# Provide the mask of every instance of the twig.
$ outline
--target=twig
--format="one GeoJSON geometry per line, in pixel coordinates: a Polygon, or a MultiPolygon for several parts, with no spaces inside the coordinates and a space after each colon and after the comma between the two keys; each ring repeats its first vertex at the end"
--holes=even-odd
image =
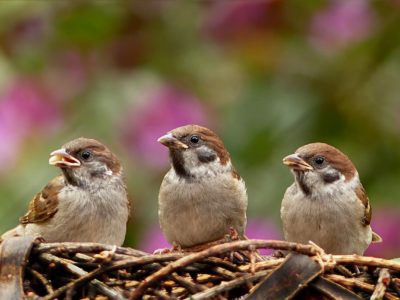
{"type": "Polygon", "coordinates": [[[332,257],[334,261],[338,264],[348,264],[363,265],[368,266],[385,268],[397,271],[400,271],[400,263],[395,262],[390,260],[386,260],[381,258],[369,257],[362,256],[356,255],[333,255],[332,257]]]}
{"type": "MultiPolygon", "coordinates": [[[[83,278],[89,274],[89,273],[78,267],[70,263],[66,260],[53,255],[48,253],[41,253],[40,258],[48,262],[48,263],[55,262],[61,264],[68,270],[72,273],[79,276],[83,278]]],[[[94,279],[90,281],[90,284],[95,287],[98,291],[111,298],[111,299],[122,300],[124,299],[124,297],[114,289],[109,287],[105,284],[99,280],[95,279],[94,279]]]]}
{"type": "Polygon", "coordinates": [[[267,271],[261,271],[254,274],[247,274],[241,277],[225,283],[221,283],[221,284],[212,288],[206,290],[206,291],[193,295],[188,298],[184,299],[187,300],[196,300],[209,299],[221,293],[221,292],[228,291],[243,284],[253,282],[268,275],[271,271],[269,270],[265,270],[267,271]]]}
{"type": "Polygon", "coordinates": [[[390,287],[393,288],[397,295],[398,296],[400,296],[400,280],[397,278],[393,278],[390,283],[390,287]]]}
{"type": "Polygon", "coordinates": [[[188,265],[194,262],[210,256],[220,255],[228,252],[242,250],[246,250],[250,247],[259,248],[268,248],[284,250],[292,250],[301,253],[311,255],[317,254],[317,250],[313,246],[281,241],[271,240],[247,240],[245,241],[237,241],[214,246],[201,252],[190,254],[178,260],[173,262],[144,279],[138,287],[132,294],[130,299],[133,300],[138,298],[152,284],[163,277],[177,269],[188,265]]]}
{"type": "Polygon", "coordinates": [[[230,262],[222,259],[218,257],[210,257],[203,260],[203,262],[204,262],[211,265],[219,266],[228,270],[232,272],[239,272],[240,270],[238,266],[237,265],[230,262]]]}
{"type": "MultiPolygon", "coordinates": [[[[347,287],[356,287],[367,292],[372,293],[374,290],[374,285],[363,282],[355,278],[347,278],[341,275],[331,274],[330,274],[322,276],[332,281],[347,287]]],[[[385,292],[384,297],[389,300],[398,300],[398,297],[395,296],[387,292],[385,292]]]]}
{"type": "Polygon", "coordinates": [[[113,251],[115,248],[115,253],[138,257],[145,256],[149,255],[149,253],[134,249],[130,248],[118,247],[111,245],[102,244],[96,243],[77,243],[65,242],[63,243],[48,243],[40,244],[34,247],[33,251],[38,253],[49,252],[53,254],[63,253],[68,252],[93,253],[97,253],[103,251],[113,251]]]}
{"type": "Polygon", "coordinates": [[[156,297],[157,295],[157,299],[165,300],[169,300],[174,299],[174,298],[167,296],[163,293],[157,290],[154,290],[153,293],[156,297]]]}
{"type": "MultiPolygon", "coordinates": [[[[342,289],[355,290],[360,294],[364,292],[378,299],[400,300],[395,295],[399,294],[400,281],[398,277],[400,270],[400,263],[377,258],[352,255],[334,255],[326,254],[316,245],[304,245],[282,241],[268,240],[243,240],[214,245],[200,252],[190,253],[175,252],[166,254],[154,255],[133,249],[93,243],[55,243],[34,245],[28,264],[28,271],[33,274],[28,277],[35,279],[27,289],[35,297],[46,289],[48,294],[40,299],[47,300],[66,297],[95,297],[102,294],[111,299],[124,299],[123,291],[130,293],[131,299],[146,298],[157,298],[167,300],[187,298],[194,299],[222,299],[234,297],[244,297],[254,285],[281,265],[285,258],[261,257],[258,261],[250,254],[258,249],[263,248],[298,252],[309,256],[320,264],[326,275],[321,275],[321,280],[325,278],[331,280],[333,284],[342,286],[342,289]],[[227,259],[229,253],[250,253],[249,260],[233,263],[227,259]],[[55,268],[50,267],[56,264],[61,266],[68,278],[50,280],[55,268]],[[359,266],[364,273],[361,277],[355,276],[344,265],[359,266]],[[377,268],[381,268],[377,285],[371,274],[377,268]],[[397,271],[389,274],[389,270],[397,271]],[[80,294],[75,294],[79,289],[80,294]]],[[[305,287],[311,293],[313,288],[305,287]]]]}
{"type": "Polygon", "coordinates": [[[27,269],[34,277],[38,279],[45,288],[48,293],[50,293],[54,292],[54,291],[51,285],[47,279],[42,274],[35,270],[31,268],[27,268],[27,269]]]}
{"type": "Polygon", "coordinates": [[[87,273],[87,275],[81,277],[56,290],[54,293],[43,298],[43,300],[50,300],[56,298],[70,288],[74,288],[82,284],[86,281],[90,281],[97,276],[106,272],[122,268],[129,268],[129,267],[145,265],[157,262],[167,262],[178,258],[183,256],[183,254],[167,254],[163,255],[150,255],[138,258],[134,260],[131,259],[113,262],[109,265],[97,269],[91,272],[87,273]]]}
{"type": "MultiPolygon", "coordinates": [[[[256,263],[255,263],[254,267],[255,271],[274,268],[275,267],[279,266],[284,260],[284,258],[279,258],[272,260],[268,260],[256,263]]],[[[240,271],[244,272],[248,272],[251,268],[251,265],[244,265],[239,267],[240,271]]]]}
{"type": "Polygon", "coordinates": [[[390,274],[387,269],[384,268],[380,270],[379,275],[378,281],[376,285],[375,289],[370,299],[373,300],[381,300],[385,294],[387,287],[390,283],[391,282],[391,278],[390,274]]]}
{"type": "Polygon", "coordinates": [[[178,283],[182,286],[186,288],[189,292],[193,294],[206,290],[207,288],[202,285],[199,284],[195,284],[189,280],[183,277],[176,274],[173,274],[171,277],[174,281],[178,283]]]}

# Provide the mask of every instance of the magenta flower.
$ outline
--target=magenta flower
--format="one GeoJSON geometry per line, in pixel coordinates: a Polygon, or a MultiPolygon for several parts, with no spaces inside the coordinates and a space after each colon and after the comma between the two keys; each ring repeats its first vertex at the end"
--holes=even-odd
{"type": "Polygon", "coordinates": [[[369,36],[373,29],[375,24],[375,17],[369,5],[369,2],[364,0],[331,0],[328,6],[322,10],[316,13],[311,23],[311,34],[310,38],[313,45],[320,50],[329,51],[338,50],[352,43],[360,41],[369,36]]]}
{"type": "Polygon", "coordinates": [[[60,112],[51,100],[51,96],[43,89],[32,81],[24,80],[20,80],[11,85],[0,98],[0,159],[2,162],[0,165],[0,172],[6,170],[14,164],[18,157],[22,143],[27,136],[35,131],[37,133],[54,131],[60,124],[60,112]]]}
{"type": "MultiPolygon", "coordinates": [[[[281,240],[282,236],[281,232],[277,225],[273,222],[266,219],[257,218],[253,219],[249,219],[246,230],[246,236],[250,239],[264,239],[281,240]]],[[[260,252],[263,255],[268,255],[272,254],[275,250],[267,250],[261,249],[260,252]]]]}
{"type": "Polygon", "coordinates": [[[400,257],[400,209],[387,208],[389,209],[382,209],[373,211],[372,223],[371,225],[373,230],[381,236],[383,240],[381,243],[377,243],[371,244],[367,250],[365,255],[387,258],[396,258],[400,257]]]}
{"type": "Polygon", "coordinates": [[[43,87],[32,81],[22,81],[17,82],[10,88],[2,99],[4,107],[8,107],[10,115],[16,115],[18,120],[19,128],[26,131],[36,129],[43,131],[50,130],[60,124],[60,113],[54,103],[53,98],[43,87]]]}
{"type": "Polygon", "coordinates": [[[11,168],[15,163],[17,159],[21,145],[23,140],[23,136],[18,126],[17,122],[11,122],[7,116],[7,108],[3,108],[0,103],[0,158],[1,162],[0,167],[0,173],[11,168]]]}
{"type": "Polygon", "coordinates": [[[243,37],[247,37],[261,30],[273,27],[280,22],[280,6],[279,1],[269,0],[229,1],[220,1],[210,2],[212,3],[207,20],[205,25],[206,33],[211,36],[221,41],[232,40],[243,37]]]}
{"type": "Polygon", "coordinates": [[[157,143],[157,138],[176,127],[192,123],[207,126],[210,122],[210,117],[202,103],[195,97],[181,90],[170,86],[162,86],[150,91],[147,96],[147,100],[142,107],[132,109],[132,110],[125,119],[127,121],[123,124],[124,138],[125,144],[130,151],[146,162],[149,166],[164,166],[168,163],[167,154],[165,147],[157,143]]]}
{"type": "Polygon", "coordinates": [[[144,233],[141,238],[139,242],[139,249],[149,253],[153,253],[154,251],[158,249],[171,248],[172,246],[171,244],[167,242],[158,224],[154,224],[149,227],[144,233]]]}

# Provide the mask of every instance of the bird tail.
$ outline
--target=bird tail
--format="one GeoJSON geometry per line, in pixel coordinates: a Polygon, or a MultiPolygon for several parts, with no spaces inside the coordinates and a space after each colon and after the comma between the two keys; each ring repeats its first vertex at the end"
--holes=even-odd
{"type": "Polygon", "coordinates": [[[382,242],[382,238],[377,234],[378,233],[372,232],[372,243],[378,243],[382,242]]]}

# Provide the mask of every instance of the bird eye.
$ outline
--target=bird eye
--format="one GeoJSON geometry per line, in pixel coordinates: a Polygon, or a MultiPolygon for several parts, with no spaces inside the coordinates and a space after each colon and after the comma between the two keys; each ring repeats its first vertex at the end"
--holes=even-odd
{"type": "Polygon", "coordinates": [[[88,160],[92,157],[92,153],[90,151],[86,150],[82,151],[80,155],[82,159],[87,161],[88,160]]]}
{"type": "Polygon", "coordinates": [[[325,158],[321,156],[318,156],[314,158],[314,163],[319,166],[323,165],[325,161],[325,158]]]}
{"type": "Polygon", "coordinates": [[[190,142],[194,144],[197,144],[200,140],[199,136],[195,135],[194,135],[190,137],[190,142]]]}

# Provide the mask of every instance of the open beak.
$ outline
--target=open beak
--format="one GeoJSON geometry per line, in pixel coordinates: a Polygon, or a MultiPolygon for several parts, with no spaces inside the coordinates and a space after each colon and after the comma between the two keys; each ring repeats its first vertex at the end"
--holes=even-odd
{"type": "Polygon", "coordinates": [[[177,139],[170,133],[167,133],[167,134],[160,137],[157,141],[162,144],[169,148],[181,150],[189,148],[188,147],[188,146],[177,139]]]}
{"type": "Polygon", "coordinates": [[[283,163],[292,169],[302,171],[309,171],[313,170],[313,167],[306,162],[296,153],[287,156],[283,158],[283,163]]]}
{"type": "Polygon", "coordinates": [[[81,163],[80,161],[69,154],[63,149],[53,151],[50,155],[49,164],[52,165],[59,167],[65,167],[69,168],[78,167],[82,164],[81,163]]]}

